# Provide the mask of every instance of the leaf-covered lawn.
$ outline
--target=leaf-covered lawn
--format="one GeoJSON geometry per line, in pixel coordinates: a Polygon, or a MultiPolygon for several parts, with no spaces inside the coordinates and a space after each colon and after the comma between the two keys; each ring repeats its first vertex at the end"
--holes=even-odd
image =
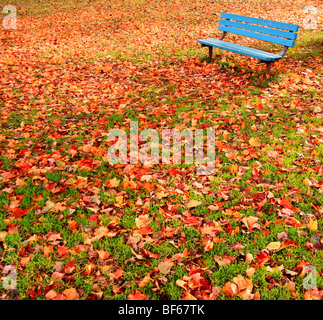
{"type": "MultiPolygon", "coordinates": [[[[218,37],[217,24],[222,11],[303,25],[304,13],[301,9],[304,1],[264,2],[229,0],[170,0],[164,1],[132,0],[55,1],[45,2],[17,0],[10,3],[17,8],[17,30],[0,30],[0,266],[14,265],[18,274],[16,290],[0,289],[1,299],[321,299],[323,295],[323,179],[323,91],[322,64],[323,48],[322,15],[318,17],[319,29],[311,31],[300,29],[295,48],[290,49],[284,59],[274,65],[271,77],[266,78],[263,65],[247,57],[215,49],[215,59],[207,60],[207,50],[196,43],[199,38],[218,37]],[[156,129],[161,135],[162,129],[199,129],[214,128],[216,133],[216,169],[211,176],[197,176],[195,163],[178,165],[109,164],[106,153],[112,143],[107,141],[107,133],[114,128],[129,131],[130,121],[139,121],[139,131],[148,128],[156,129]],[[310,274],[316,285],[309,288],[303,285],[310,274]]],[[[280,52],[277,46],[229,34],[228,41],[280,52]]],[[[323,9],[320,0],[312,4],[323,9]]]]}

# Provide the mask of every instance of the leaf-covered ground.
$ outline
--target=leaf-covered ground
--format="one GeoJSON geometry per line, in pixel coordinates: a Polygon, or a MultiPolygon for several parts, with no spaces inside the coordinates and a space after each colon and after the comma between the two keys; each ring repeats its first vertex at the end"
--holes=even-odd
{"type": "MultiPolygon", "coordinates": [[[[191,0],[53,1],[48,2],[18,0],[10,2],[17,7],[17,30],[0,32],[0,267],[13,265],[17,271],[17,289],[0,288],[1,299],[305,299],[322,299],[323,293],[323,181],[323,119],[322,61],[323,51],[322,14],[318,16],[319,29],[311,31],[300,29],[296,46],[290,49],[284,59],[274,65],[272,75],[266,79],[263,66],[250,58],[215,49],[213,60],[207,60],[207,51],[196,43],[198,38],[218,37],[217,25],[221,12],[229,12],[302,25],[304,0],[286,1],[191,0]],[[139,121],[139,129],[201,129],[211,127],[216,130],[216,169],[212,176],[197,176],[195,165],[110,165],[107,158],[108,143],[106,136],[113,127],[129,131],[130,121],[139,121]],[[309,288],[302,284],[310,272],[317,286],[309,288]]],[[[228,41],[280,52],[277,46],[229,34],[228,41]]],[[[312,0],[310,4],[322,8],[321,2],[312,0]]],[[[0,0],[1,9],[6,3],[0,0]]]]}

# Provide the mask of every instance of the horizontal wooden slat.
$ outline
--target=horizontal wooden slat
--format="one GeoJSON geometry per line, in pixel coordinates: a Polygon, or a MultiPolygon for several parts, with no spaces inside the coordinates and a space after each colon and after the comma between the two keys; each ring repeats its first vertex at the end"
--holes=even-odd
{"type": "Polygon", "coordinates": [[[223,31],[240,35],[265,41],[282,45],[290,47],[293,47],[295,41],[276,37],[259,33],[231,27],[228,27],[223,25],[219,25],[218,29],[222,31],[223,31]]]}
{"type": "Polygon", "coordinates": [[[208,39],[204,39],[196,40],[200,43],[205,45],[210,46],[216,47],[222,49],[236,53],[241,54],[255,58],[265,61],[274,61],[281,60],[283,57],[279,55],[274,54],[260,50],[243,46],[228,42],[219,40],[217,39],[210,38],[208,39]]]}
{"type": "Polygon", "coordinates": [[[298,25],[280,22],[276,21],[261,19],[259,18],[249,17],[238,15],[225,13],[221,13],[221,14],[220,18],[239,21],[254,24],[280,29],[296,32],[298,31],[299,27],[298,25]]]}
{"type": "Polygon", "coordinates": [[[277,29],[268,28],[250,24],[233,21],[232,20],[220,19],[220,20],[219,24],[222,25],[229,26],[246,30],[253,31],[270,35],[274,36],[281,37],[293,40],[295,40],[297,36],[297,34],[293,32],[284,31],[277,29]]]}

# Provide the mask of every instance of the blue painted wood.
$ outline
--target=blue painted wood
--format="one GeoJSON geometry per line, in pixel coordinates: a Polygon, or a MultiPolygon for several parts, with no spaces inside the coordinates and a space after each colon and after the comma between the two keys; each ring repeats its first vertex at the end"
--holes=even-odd
{"type": "Polygon", "coordinates": [[[257,39],[265,41],[282,45],[290,47],[293,47],[295,41],[287,39],[281,38],[276,37],[259,33],[246,30],[229,27],[223,25],[219,25],[218,29],[222,31],[223,31],[240,35],[257,39]]]}
{"type": "Polygon", "coordinates": [[[286,30],[294,32],[298,32],[299,26],[294,24],[285,23],[276,21],[261,19],[259,18],[249,17],[238,15],[225,13],[221,13],[221,14],[220,18],[225,19],[233,20],[243,22],[260,25],[269,27],[274,28],[286,30]]]}
{"type": "Polygon", "coordinates": [[[196,40],[200,43],[209,46],[215,47],[236,53],[241,54],[262,60],[263,61],[277,61],[282,59],[283,57],[282,56],[271,53],[264,51],[235,44],[229,42],[223,41],[217,39],[209,38],[210,39],[206,39],[196,40]]]}
{"type": "Polygon", "coordinates": [[[275,29],[244,23],[233,21],[232,20],[220,19],[219,25],[220,24],[221,25],[233,27],[251,31],[253,31],[270,35],[284,38],[292,40],[296,40],[297,34],[293,32],[278,30],[280,29],[275,29]]]}

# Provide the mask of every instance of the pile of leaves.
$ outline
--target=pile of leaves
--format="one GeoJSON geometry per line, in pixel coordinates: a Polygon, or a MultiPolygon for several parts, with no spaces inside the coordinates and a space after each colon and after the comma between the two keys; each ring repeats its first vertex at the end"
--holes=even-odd
{"type": "MultiPolygon", "coordinates": [[[[322,20],[319,15],[317,31],[300,30],[296,47],[291,49],[283,60],[274,65],[272,77],[266,78],[263,68],[250,58],[218,50],[211,61],[206,58],[207,52],[196,44],[197,38],[218,37],[217,25],[220,12],[236,13],[302,25],[304,1],[264,2],[230,0],[212,1],[169,0],[165,1],[53,1],[45,6],[38,2],[18,0],[17,30],[0,30],[0,270],[13,265],[17,275],[16,287],[0,289],[1,299],[127,299],[131,300],[166,299],[203,300],[226,299],[322,299],[323,291],[322,263],[323,167],[322,145],[323,139],[322,20]],[[139,132],[147,128],[155,129],[161,135],[163,129],[214,129],[216,134],[216,164],[213,174],[198,176],[196,164],[122,164],[110,165],[106,154],[112,143],[106,138],[110,129],[124,129],[128,134],[130,121],[138,121],[139,132]]],[[[229,41],[265,47],[275,52],[281,48],[230,35],[229,41]]],[[[320,0],[311,3],[321,8],[320,0]]],[[[1,273],[3,279],[11,274],[1,273]]]]}

